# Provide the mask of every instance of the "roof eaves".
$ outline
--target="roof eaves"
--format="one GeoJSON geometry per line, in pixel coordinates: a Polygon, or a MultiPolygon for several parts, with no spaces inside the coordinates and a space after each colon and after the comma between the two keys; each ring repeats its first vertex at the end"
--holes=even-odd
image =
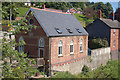
{"type": "Polygon", "coordinates": [[[88,36],[90,34],[84,34],[80,35],[52,35],[48,37],[61,37],[72,36],[88,36]]]}

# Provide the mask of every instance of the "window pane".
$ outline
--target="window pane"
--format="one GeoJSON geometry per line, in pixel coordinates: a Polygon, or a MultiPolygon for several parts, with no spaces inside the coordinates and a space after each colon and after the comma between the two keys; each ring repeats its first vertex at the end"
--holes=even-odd
{"type": "Polygon", "coordinates": [[[59,53],[57,54],[60,54],[60,46],[59,49],[59,53]]]}
{"type": "Polygon", "coordinates": [[[43,51],[44,50],[40,49],[40,58],[43,58],[43,51]]]}
{"type": "Polygon", "coordinates": [[[70,45],[70,52],[73,52],[73,45],[70,45]]]}
{"type": "Polygon", "coordinates": [[[80,51],[82,51],[82,44],[80,44],[80,51]]]}
{"type": "Polygon", "coordinates": [[[60,48],[60,54],[62,54],[62,45],[60,48]]]}
{"type": "Polygon", "coordinates": [[[62,46],[60,46],[59,49],[59,54],[58,52],[59,55],[62,54],[62,46]]]}

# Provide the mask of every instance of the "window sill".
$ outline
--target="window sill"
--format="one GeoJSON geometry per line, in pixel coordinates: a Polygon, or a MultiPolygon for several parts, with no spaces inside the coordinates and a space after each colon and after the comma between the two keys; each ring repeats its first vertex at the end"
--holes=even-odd
{"type": "Polygon", "coordinates": [[[63,57],[63,55],[61,54],[59,55],[57,56],[59,57],[63,57]]]}
{"type": "Polygon", "coordinates": [[[83,53],[83,51],[80,51],[80,53],[83,53]]]}
{"type": "Polygon", "coordinates": [[[73,55],[75,53],[71,52],[70,55],[73,55]]]}

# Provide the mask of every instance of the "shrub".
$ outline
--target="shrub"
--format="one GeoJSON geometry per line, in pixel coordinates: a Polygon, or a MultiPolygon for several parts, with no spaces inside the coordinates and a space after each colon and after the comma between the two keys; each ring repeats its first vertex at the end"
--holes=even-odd
{"type": "Polygon", "coordinates": [[[57,75],[50,77],[53,78],[74,78],[76,77],[69,72],[67,71],[65,72],[59,72],[55,74],[57,75]]]}
{"type": "Polygon", "coordinates": [[[82,74],[85,74],[91,70],[87,67],[89,66],[84,65],[82,69],[82,74]]]}
{"type": "Polygon", "coordinates": [[[92,59],[90,55],[89,57],[89,61],[92,62],[92,59]]]}
{"type": "Polygon", "coordinates": [[[93,39],[89,40],[89,41],[88,45],[90,49],[95,49],[104,47],[108,47],[109,45],[107,40],[99,38],[95,38],[97,39],[93,39]]]}

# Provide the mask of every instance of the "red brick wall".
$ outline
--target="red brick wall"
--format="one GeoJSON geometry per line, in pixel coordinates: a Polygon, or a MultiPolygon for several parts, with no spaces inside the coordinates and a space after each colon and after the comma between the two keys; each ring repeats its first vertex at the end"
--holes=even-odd
{"type": "MultiPolygon", "coordinates": [[[[34,25],[38,26],[37,27],[37,29],[33,29],[31,30],[33,31],[26,34],[17,34],[16,36],[16,40],[18,43],[20,36],[22,36],[25,42],[26,43],[24,47],[24,50],[27,54],[28,50],[30,55],[32,57],[38,57],[38,44],[39,40],[41,37],[44,38],[45,42],[44,52],[45,51],[44,53],[44,57],[46,61],[49,59],[49,49],[48,51],[49,47],[48,44],[49,46],[49,39],[43,29],[39,24],[37,20],[34,16],[30,16],[29,18],[33,18],[34,22],[34,25]]],[[[16,49],[18,49],[17,47],[16,49]]]]}
{"type": "Polygon", "coordinates": [[[51,46],[51,64],[59,63],[62,62],[74,59],[81,58],[79,57],[87,56],[88,42],[88,36],[69,36],[71,37],[68,36],[66,37],[54,37],[50,38],[51,46]],[[63,56],[60,56],[59,58],[58,53],[58,45],[60,40],[62,40],[63,44],[63,56]],[[70,54],[70,46],[71,40],[74,40],[74,54],[70,54]],[[82,37],[83,41],[83,52],[80,52],[80,41],[82,37]]]}
{"type": "Polygon", "coordinates": [[[119,33],[119,29],[116,29],[115,34],[115,36],[113,36],[114,29],[111,29],[111,39],[110,43],[111,51],[119,50],[118,49],[119,44],[118,46],[119,42],[118,44],[119,33]],[[115,39],[115,44],[116,42],[115,47],[114,49],[113,44],[113,43],[115,39]]]}
{"type": "Polygon", "coordinates": [[[118,47],[119,45],[119,52],[120,50],[120,28],[119,31],[119,40],[118,45],[119,43],[118,47]]]}

